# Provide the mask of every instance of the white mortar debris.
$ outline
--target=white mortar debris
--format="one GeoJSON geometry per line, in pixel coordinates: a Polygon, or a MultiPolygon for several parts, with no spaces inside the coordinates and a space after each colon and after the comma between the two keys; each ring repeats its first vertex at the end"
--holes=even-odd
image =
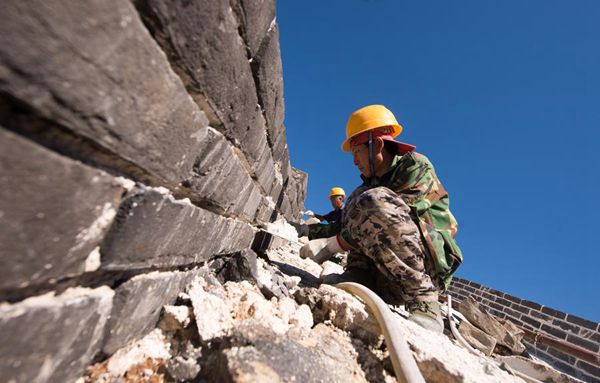
{"type": "Polygon", "coordinates": [[[298,242],[298,234],[295,228],[291,225],[284,219],[280,219],[272,223],[267,223],[266,227],[266,231],[270,233],[293,242],[298,242]]]}
{"type": "Polygon", "coordinates": [[[170,346],[160,329],[155,329],[143,338],[124,348],[118,351],[108,360],[107,369],[110,374],[117,377],[123,376],[132,366],[142,363],[148,358],[155,359],[169,359],[171,355],[169,350],[170,346]]]}
{"type": "Polygon", "coordinates": [[[273,330],[276,334],[283,335],[292,327],[308,329],[313,325],[312,313],[306,305],[298,305],[293,299],[285,297],[281,299],[274,298],[267,301],[257,288],[247,281],[237,282],[228,282],[222,286],[209,286],[203,278],[199,278],[191,284],[189,292],[200,337],[205,341],[229,334],[233,329],[241,327],[265,326],[273,330]]]}

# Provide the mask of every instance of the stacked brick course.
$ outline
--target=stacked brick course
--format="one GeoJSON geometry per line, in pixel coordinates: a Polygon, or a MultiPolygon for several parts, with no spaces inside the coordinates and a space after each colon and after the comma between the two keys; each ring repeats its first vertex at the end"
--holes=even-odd
{"type": "Polygon", "coordinates": [[[525,329],[549,336],[574,346],[573,349],[582,348],[586,355],[595,355],[595,360],[582,360],[578,352],[568,352],[555,346],[546,344],[538,340],[525,340],[529,352],[546,361],[561,371],[588,382],[600,382],[600,323],[593,322],[531,301],[519,298],[465,279],[454,278],[449,290],[453,297],[462,300],[470,297],[486,307],[489,312],[497,317],[509,320],[525,329]]]}
{"type": "Polygon", "coordinates": [[[307,175],[291,167],[283,122],[283,83],[274,0],[259,1],[231,0],[201,1],[128,0],[71,2],[6,0],[0,13],[0,250],[0,354],[0,376],[7,381],[74,381],[95,356],[110,354],[127,342],[140,338],[155,326],[162,306],[173,303],[183,286],[198,273],[196,268],[218,254],[249,249],[259,228],[280,218],[296,219],[303,208],[307,175]]]}

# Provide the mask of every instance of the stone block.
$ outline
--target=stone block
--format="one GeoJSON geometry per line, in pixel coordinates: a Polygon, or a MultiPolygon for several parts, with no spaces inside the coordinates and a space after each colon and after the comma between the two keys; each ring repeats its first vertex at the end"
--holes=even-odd
{"type": "Polygon", "coordinates": [[[274,21],[275,17],[275,0],[240,0],[236,2],[232,2],[241,28],[242,34],[253,58],[257,52],[269,28],[274,21]]]}
{"type": "Polygon", "coordinates": [[[490,356],[493,352],[496,344],[496,340],[481,330],[473,326],[467,321],[462,321],[459,326],[458,330],[468,343],[475,348],[481,351],[486,355],[490,356]]]}
{"type": "Polygon", "coordinates": [[[508,348],[515,354],[520,354],[525,350],[525,346],[521,342],[522,336],[522,332],[516,333],[505,327],[496,319],[492,316],[484,311],[473,299],[468,299],[461,303],[459,310],[469,322],[497,340],[497,344],[502,345],[508,348]]]}
{"type": "MultiPolygon", "coordinates": [[[[134,170],[124,169],[123,161],[135,168],[138,173],[152,175],[175,185],[188,176],[192,169],[198,148],[206,131],[207,121],[171,68],[164,54],[145,28],[130,1],[124,0],[110,1],[93,0],[82,2],[31,2],[9,1],[3,4],[0,20],[0,90],[12,100],[27,107],[30,113],[40,119],[53,121],[71,134],[93,143],[94,151],[81,154],[90,157],[100,151],[106,155],[95,158],[105,165],[117,167],[126,172],[134,170]]],[[[17,128],[52,140],[56,139],[58,128],[39,127],[32,133],[26,123],[17,128]]],[[[72,140],[58,144],[81,146],[72,140]]]]}
{"type": "Polygon", "coordinates": [[[204,209],[192,205],[187,199],[175,200],[171,195],[165,194],[159,189],[134,190],[121,204],[114,223],[106,236],[101,248],[104,270],[120,270],[153,267],[167,267],[194,264],[205,261],[216,254],[229,253],[250,247],[254,236],[254,229],[249,225],[239,221],[223,217],[204,209]]]}
{"type": "Polygon", "coordinates": [[[207,133],[199,149],[203,155],[198,156],[194,164],[193,175],[185,181],[184,185],[200,196],[221,213],[232,216],[238,216],[250,221],[254,220],[261,198],[261,191],[254,183],[234,149],[221,133],[209,127],[207,133]]]}
{"type": "Polygon", "coordinates": [[[285,130],[283,125],[284,115],[283,80],[281,58],[279,46],[279,41],[278,26],[274,24],[269,30],[258,52],[253,58],[252,67],[257,83],[258,101],[262,105],[271,142],[274,143],[276,138],[285,139],[285,130]]]}
{"type": "Polygon", "coordinates": [[[229,0],[218,0],[206,2],[193,2],[156,0],[140,1],[135,3],[147,26],[167,55],[172,65],[183,80],[188,91],[208,114],[212,126],[221,131],[243,151],[250,164],[260,164],[264,151],[269,149],[267,144],[265,123],[258,102],[256,89],[244,42],[238,32],[238,27],[229,0]]]}
{"type": "Polygon", "coordinates": [[[79,274],[86,271],[85,261],[99,243],[111,224],[124,189],[117,180],[104,172],[94,169],[50,151],[16,134],[0,128],[0,228],[0,258],[4,262],[0,272],[0,289],[14,289],[46,281],[79,274]]]}
{"type": "Polygon", "coordinates": [[[2,356],[0,360],[0,375],[3,381],[10,382],[73,382],[84,373],[85,368],[100,349],[106,323],[112,307],[113,291],[106,286],[94,290],[80,288],[68,290],[61,295],[56,297],[49,294],[30,298],[12,305],[4,304],[0,305],[0,352],[2,356]]]}
{"type": "Polygon", "coordinates": [[[154,272],[134,277],[117,288],[115,294],[113,308],[107,328],[108,329],[106,342],[103,348],[103,352],[110,355],[131,342],[141,338],[155,328],[160,316],[163,306],[172,305],[181,291],[183,291],[194,275],[194,271],[188,272],[154,272]]]}

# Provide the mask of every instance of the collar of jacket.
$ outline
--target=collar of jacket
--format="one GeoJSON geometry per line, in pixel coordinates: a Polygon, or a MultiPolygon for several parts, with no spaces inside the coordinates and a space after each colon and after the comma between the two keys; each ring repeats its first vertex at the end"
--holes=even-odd
{"type": "Polygon", "coordinates": [[[388,186],[394,178],[395,171],[397,170],[398,166],[402,159],[412,154],[410,152],[403,155],[397,154],[394,158],[391,165],[389,170],[385,174],[380,177],[372,177],[368,178],[361,174],[361,178],[363,182],[362,186],[367,186],[372,188],[380,186],[388,186]]]}

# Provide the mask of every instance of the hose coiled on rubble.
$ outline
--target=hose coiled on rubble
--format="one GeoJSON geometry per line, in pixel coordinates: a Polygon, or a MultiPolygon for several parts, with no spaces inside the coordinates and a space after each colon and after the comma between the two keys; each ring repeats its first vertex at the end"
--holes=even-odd
{"type": "Polygon", "coordinates": [[[402,383],[426,383],[405,341],[401,338],[397,320],[383,300],[372,291],[366,287],[360,284],[352,282],[342,282],[334,286],[354,295],[362,300],[373,314],[383,333],[397,380],[402,383]]]}

